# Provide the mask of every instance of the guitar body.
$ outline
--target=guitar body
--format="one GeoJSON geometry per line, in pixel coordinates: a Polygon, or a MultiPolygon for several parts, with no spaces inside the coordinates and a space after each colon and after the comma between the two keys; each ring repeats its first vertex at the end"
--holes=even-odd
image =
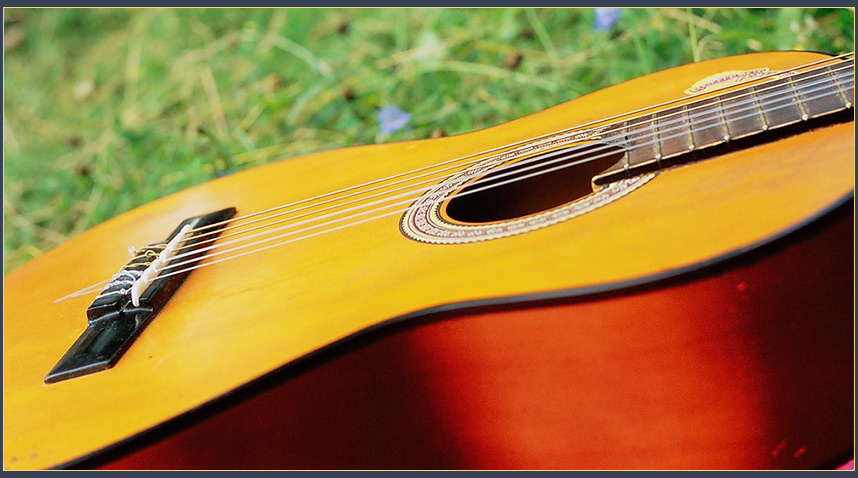
{"type": "MultiPolygon", "coordinates": [[[[240,172],[156,201],[97,226],[7,275],[4,288],[4,469],[26,469],[68,466],[179,468],[800,468],[827,466],[853,452],[853,266],[854,122],[834,123],[661,172],[640,187],[585,214],[509,237],[453,244],[433,244],[407,238],[395,213],[197,269],[112,369],[48,385],[42,379],[86,327],[86,309],[93,296],[53,301],[114,274],[127,259],[127,248],[163,240],[183,219],[232,206],[242,215],[388,177],[678,98],[690,85],[719,72],[764,68],[783,70],[825,58],[813,53],[771,53],[712,60],[639,78],[510,123],[474,133],[428,141],[379,145],[321,153],[240,172]]],[[[354,207],[336,202],[322,216],[354,207]]]]}
{"type": "Polygon", "coordinates": [[[243,395],[256,395],[243,403],[229,397],[215,409],[151,432],[147,442],[156,444],[125,456],[128,446],[88,464],[112,469],[278,469],[689,469],[805,469],[841,464],[851,457],[853,436],[852,323],[853,218],[849,207],[844,207],[812,229],[744,258],[673,280],[619,294],[599,294],[584,300],[564,300],[492,308],[491,312],[443,314],[356,339],[355,344],[327,351],[290,370],[254,383],[243,395]]]}

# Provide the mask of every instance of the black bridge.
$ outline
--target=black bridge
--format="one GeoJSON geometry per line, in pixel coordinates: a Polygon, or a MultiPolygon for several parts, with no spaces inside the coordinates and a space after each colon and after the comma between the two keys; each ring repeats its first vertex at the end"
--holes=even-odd
{"type": "Polygon", "coordinates": [[[88,325],[86,329],[43,380],[49,384],[109,369],[115,365],[137,337],[166,304],[190,273],[190,269],[200,261],[205,253],[187,254],[201,248],[219,235],[224,226],[211,227],[194,233],[182,245],[182,257],[176,260],[182,263],[181,272],[154,279],[139,297],[139,306],[132,303],[130,290],[133,283],[165,247],[186,225],[195,230],[218,224],[230,219],[236,212],[235,208],[228,208],[219,211],[185,220],[176,229],[164,242],[151,244],[138,251],[136,256],[127,263],[96,298],[87,310],[88,325]]]}

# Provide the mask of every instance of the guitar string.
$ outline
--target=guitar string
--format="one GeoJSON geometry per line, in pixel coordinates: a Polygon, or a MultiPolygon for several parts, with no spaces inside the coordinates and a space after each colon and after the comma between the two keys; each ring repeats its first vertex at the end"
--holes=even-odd
{"type": "MultiPolygon", "coordinates": [[[[241,228],[245,228],[251,224],[268,220],[272,218],[295,212],[298,210],[306,209],[315,206],[313,204],[294,210],[285,211],[268,217],[259,218],[255,220],[242,223],[240,221],[269,212],[280,210],[289,207],[313,201],[313,200],[333,196],[341,192],[364,188],[369,185],[384,182],[397,177],[405,176],[413,172],[405,172],[390,177],[373,181],[341,190],[306,199],[276,207],[230,220],[224,221],[197,229],[202,230],[216,227],[222,224],[230,223],[231,225],[217,231],[222,232],[228,229],[241,228]]],[[[769,75],[781,75],[786,72],[802,68],[821,63],[825,63],[851,55],[851,52],[837,57],[824,59],[810,64],[801,66],[788,70],[773,72],[769,75]]],[[[455,158],[443,163],[429,166],[413,171],[416,172],[423,170],[430,170],[441,165],[457,162],[474,156],[483,154],[486,152],[481,152],[469,155],[462,158],[455,158]]],[[[369,191],[378,189],[384,186],[377,186],[363,192],[359,191],[343,197],[336,197],[320,203],[322,204],[334,201],[340,200],[360,194],[364,194],[369,191]]],[[[221,238],[239,234],[244,234],[250,231],[245,230],[220,236],[221,238]]],[[[408,178],[392,183],[395,184],[413,179],[414,178],[408,178]]],[[[588,125],[583,125],[576,128],[572,128],[560,131],[568,131],[584,127],[588,125]]],[[[496,151],[512,145],[508,145],[495,148],[496,151]]],[[[462,166],[460,165],[454,165],[445,169],[450,169],[462,166]]],[[[206,241],[213,242],[218,238],[212,238],[206,241]]],[[[263,225],[250,230],[254,230],[260,228],[267,227],[263,225]]],[[[438,173],[426,173],[420,176],[438,173]]],[[[194,237],[199,237],[206,234],[199,234],[194,237]]],[[[542,138],[551,134],[536,138],[542,138]]],[[[514,145],[522,143],[522,142],[512,144],[514,145]]],[[[809,70],[804,73],[814,70],[809,70]]],[[[527,140],[526,142],[533,140],[527,140]]]]}
{"type": "MultiPolygon", "coordinates": [[[[253,246],[289,235],[295,235],[303,232],[379,211],[393,207],[411,203],[421,196],[413,196],[414,190],[382,200],[378,200],[362,206],[349,208],[267,231],[239,240],[228,241],[206,250],[223,247],[265,235],[270,234],[350,212],[359,211],[367,206],[372,206],[400,198],[406,199],[378,208],[366,210],[355,214],[287,233],[286,235],[278,235],[255,242],[205,255],[201,258],[195,257],[184,262],[172,263],[160,270],[173,269],[200,260],[253,246]]],[[[484,186],[457,193],[456,198],[490,189],[573,166],[620,153],[619,151],[612,151],[598,155],[585,157],[576,161],[565,163],[567,159],[580,157],[576,155],[562,156],[551,161],[541,162],[525,167],[507,171],[500,174],[493,174],[491,179],[478,179],[467,184],[469,188],[484,183],[490,183],[484,186]],[[538,168],[536,172],[523,176],[517,176],[523,172],[530,171],[538,168]],[[557,166],[543,170],[540,168],[557,163],[562,163],[557,166]],[[505,181],[494,183],[492,182],[505,177],[511,177],[505,181]]],[[[174,260],[197,255],[205,250],[202,249],[176,256],[174,260]]],[[[737,120],[755,117],[757,113],[756,108],[749,108],[750,113],[736,118],[737,120]]],[[[684,136],[687,132],[681,131],[675,134],[664,136],[660,139],[671,139],[684,136]]],[[[768,112],[791,107],[793,102],[764,111],[768,112]]],[[[432,203],[443,202],[449,198],[444,197],[432,203]]],[[[393,211],[399,213],[407,211],[409,208],[393,211]]],[[[828,95],[819,95],[809,99],[816,99],[828,95]]],[[[651,141],[643,144],[648,145],[653,144],[658,141],[651,141]]],[[[434,186],[422,189],[431,190],[434,186]]]]}
{"type": "MultiPolygon", "coordinates": [[[[360,198],[300,214],[229,234],[220,237],[221,243],[220,247],[224,247],[229,244],[250,240],[246,238],[238,240],[233,239],[223,243],[223,239],[245,234],[262,229],[267,229],[279,224],[296,220],[307,216],[316,215],[329,210],[342,208],[349,205],[367,201],[371,199],[386,196],[405,189],[412,188],[421,184],[431,183],[432,186],[413,190],[408,193],[395,196],[364,205],[364,207],[370,206],[402,197],[412,193],[422,192],[431,189],[439,178],[431,178],[417,183],[386,190],[383,194],[360,198]]],[[[534,167],[523,169],[521,168],[529,163],[538,162],[540,166],[546,166],[567,159],[574,159],[576,155],[564,153],[571,153],[573,148],[564,148],[564,149],[507,165],[498,167],[492,169],[494,180],[519,171],[526,171],[534,167]],[[566,155],[551,161],[545,161],[562,153],[566,155]],[[506,170],[510,170],[510,173],[500,174],[506,170]]],[[[584,150],[581,154],[590,156],[599,151],[611,149],[617,145],[606,144],[593,148],[585,146],[578,148],[579,151],[584,150]]],[[[210,239],[193,244],[198,248],[192,253],[195,255],[213,248],[202,249],[198,246],[213,242],[217,239],[210,239]]],[[[688,121],[705,116],[710,116],[704,119],[716,119],[712,116],[698,114],[689,116],[688,121]]],[[[661,133],[668,133],[676,129],[671,127],[661,127],[661,133]]],[[[774,95],[761,95],[755,99],[761,101],[774,95]]],[[[189,256],[189,254],[179,254],[175,259],[189,256]]],[[[294,212],[312,207],[307,206],[289,212],[294,212]]],[[[732,108],[726,108],[726,112],[733,114],[732,108]]],[[[627,140],[628,144],[635,141],[627,140]]],[[[694,132],[694,128],[688,131],[694,132]]],[[[276,216],[284,215],[284,212],[276,216]]],[[[475,182],[471,184],[479,184],[475,182]]]]}
{"type": "MultiPolygon", "coordinates": [[[[75,296],[77,294],[81,294],[88,293],[89,289],[102,285],[111,280],[109,279],[106,281],[102,281],[102,282],[89,287],[67,297],[75,296]]],[[[252,244],[246,244],[246,245],[231,249],[222,251],[221,253],[211,254],[214,255],[218,255],[218,254],[231,252],[235,250],[254,245],[257,243],[252,244]]],[[[182,263],[176,263],[174,257],[174,262],[169,266],[161,270],[163,270],[180,266],[188,263],[193,261],[187,261],[182,263]]],[[[234,240],[227,243],[222,244],[218,247],[223,247],[228,244],[236,242],[240,242],[243,240],[234,240]]],[[[194,255],[198,254],[203,251],[212,248],[206,248],[208,249],[197,250],[193,252],[194,255]]],[[[279,228],[272,231],[268,231],[269,234],[283,229],[285,228],[279,228]]],[[[257,237],[261,234],[259,234],[243,239],[244,240],[248,240],[254,237],[257,237]]],[[[329,217],[331,215],[327,215],[320,218],[316,218],[315,220],[321,219],[325,217],[329,217]]],[[[404,195],[400,195],[393,198],[389,198],[388,200],[403,196],[404,195]]],[[[325,224],[314,226],[314,228],[317,227],[324,226],[325,224]]],[[[313,222],[311,221],[305,221],[298,224],[303,224],[307,222],[313,222]]],[[[385,209],[391,207],[390,205],[380,209],[385,209]]],[[[271,238],[259,242],[265,242],[268,240],[273,239],[271,238]]],[[[564,167],[572,166],[574,164],[569,164],[564,167]]],[[[747,115],[747,117],[751,117],[755,115],[752,114],[751,115],[747,115]]],[[[316,211],[313,213],[317,213],[321,211],[316,211]]],[[[783,107],[787,107],[791,105],[787,105],[783,107]]],[[[496,168],[494,169],[498,170],[501,168],[496,168]]],[[[365,213],[359,214],[360,215],[367,214],[365,213]]],[[[568,149],[563,150],[568,152],[568,149]]],[[[186,257],[190,254],[185,254],[186,257]]],[[[195,257],[194,261],[198,260],[195,257]]],[[[597,158],[590,158],[591,160],[597,158]]],[[[353,208],[348,210],[355,210],[353,208]]],[[[664,139],[670,139],[668,138],[661,138],[664,139]]],[[[573,156],[566,156],[569,157],[575,157],[573,156]]],[[[734,118],[735,120],[740,118],[734,118]]],[[[527,169],[533,169],[532,167],[527,169]]],[[[495,176],[495,180],[496,178],[499,176],[495,176]]],[[[475,182],[471,184],[477,184],[475,182]]],[[[365,200],[370,198],[364,198],[365,200]]],[[[408,202],[407,200],[402,202],[408,202]]],[[[340,213],[345,212],[344,210],[340,213]]],[[[61,298],[57,301],[62,300],[61,298]]],[[[813,99],[812,97],[808,99],[813,99]]],[[[551,162],[556,162],[555,160],[551,162]]],[[[547,172],[546,170],[543,174],[547,172]]],[[[283,220],[279,222],[284,222],[283,220]]],[[[334,222],[339,222],[338,220],[334,222]]],[[[291,226],[294,227],[295,225],[291,226]]],[[[378,201],[375,202],[378,203],[378,201]]],[[[577,164],[579,163],[574,163],[577,164]]],[[[294,219],[296,218],[291,218],[294,219]]],[[[297,231],[300,232],[302,231],[297,231]]],[[[208,257],[210,256],[205,256],[208,257]]]]}
{"type": "MultiPolygon", "coordinates": [[[[380,185],[361,191],[357,191],[346,195],[307,205],[250,221],[236,224],[237,219],[230,221],[225,221],[222,223],[232,223],[229,227],[218,229],[217,232],[222,232],[228,230],[245,228],[244,229],[201,241],[197,241],[193,246],[185,246],[177,248],[177,250],[187,249],[191,247],[198,247],[202,244],[213,242],[219,239],[223,240],[230,237],[247,233],[256,230],[269,227],[275,224],[295,219],[295,217],[286,218],[272,223],[264,224],[249,228],[250,225],[319,206],[325,204],[338,201],[365,194],[372,191],[384,188],[386,190],[381,194],[388,194],[392,192],[416,185],[435,181],[441,178],[430,178],[410,186],[405,186],[398,188],[390,189],[389,186],[412,181],[416,179],[475,164],[487,158],[483,158],[464,164],[453,164],[437,170],[425,172],[422,174],[406,177],[397,181],[384,185],[380,185]]],[[[693,103],[685,105],[687,110],[666,115],[658,118],[658,130],[664,130],[674,124],[680,124],[684,125],[686,121],[690,122],[699,117],[709,114],[709,110],[694,114],[688,114],[689,112],[706,108],[710,106],[705,104],[699,104],[703,102],[699,100],[697,106],[693,103]]],[[[756,94],[756,97],[752,97],[745,101],[741,101],[736,103],[725,110],[741,105],[763,100],[772,97],[772,94],[759,96],[759,93],[771,89],[781,87],[779,85],[771,85],[771,86],[730,98],[731,102],[740,98],[749,97],[756,94]]],[[[631,141],[636,133],[640,132],[643,135],[651,134],[657,130],[652,127],[646,127],[642,128],[629,130],[625,133],[631,141]]],[[[829,77],[827,69],[819,73],[801,78],[802,81],[821,76],[829,77]]],[[[305,200],[277,207],[267,211],[273,211],[311,201],[309,200],[305,200]]],[[[339,207],[359,201],[365,200],[369,198],[361,198],[347,203],[329,207],[328,209],[339,207]]],[[[203,236],[212,234],[216,231],[197,235],[186,240],[198,239],[203,236]]],[[[192,232],[202,231],[213,227],[215,225],[210,225],[195,229],[192,232]]],[[[803,88],[805,88],[828,81],[823,81],[803,85],[803,88]]],[[[599,128],[599,130],[609,129],[615,125],[612,124],[599,128]]],[[[540,155],[537,159],[541,160],[552,156],[551,155],[540,155]]],[[[453,162],[464,160],[463,158],[456,158],[453,162]]],[[[712,99],[715,97],[706,97],[703,101],[712,99]]],[[[633,118],[626,121],[627,124],[637,118],[633,118]]],[[[429,167],[414,171],[428,170],[429,167]]],[[[438,166],[448,164],[448,162],[433,166],[438,166]]],[[[841,71],[846,68],[841,68],[841,70],[832,70],[835,71],[841,71]]],[[[756,86],[764,86],[768,83],[766,83],[756,86]]],[[[358,189],[363,185],[353,187],[358,189]]],[[[497,172],[503,168],[496,168],[497,172]]],[[[514,165],[519,165],[523,163],[519,162],[514,165]]],[[[249,215],[242,218],[246,218],[253,215],[249,215]]],[[[377,180],[382,182],[386,180],[377,180]]],[[[321,211],[313,211],[316,213],[321,211]]]]}
{"type": "MultiPolygon", "coordinates": [[[[208,243],[247,233],[287,221],[372,198],[364,197],[300,215],[251,227],[250,225],[326,204],[365,194],[372,191],[384,188],[384,192],[378,196],[385,195],[413,186],[437,181],[441,177],[432,177],[416,183],[391,189],[390,186],[438,174],[478,163],[489,158],[483,158],[479,160],[463,164],[455,164],[436,170],[398,180],[389,184],[376,186],[366,190],[354,192],[346,195],[307,205],[240,224],[233,223],[232,227],[228,227],[217,230],[219,232],[235,229],[243,229],[238,231],[197,242],[191,246],[180,247],[176,250],[182,250],[208,243]]],[[[709,105],[699,105],[685,109],[685,112],[672,113],[658,119],[658,131],[671,130],[673,125],[682,126],[693,121],[710,115],[709,105]],[[688,114],[688,112],[705,109],[699,113],[688,114]],[[675,119],[663,120],[671,117],[679,117],[675,119]]],[[[773,85],[767,88],[759,88],[756,92],[730,98],[732,100],[757,94],[746,101],[740,101],[722,110],[731,114],[733,108],[761,101],[776,96],[775,94],[759,95],[760,92],[779,87],[779,85],[773,85]]],[[[653,126],[627,130],[625,135],[630,143],[637,139],[635,135],[640,132],[642,136],[653,134],[656,130],[653,126]]],[[[569,152],[567,148],[562,150],[539,155],[530,159],[536,161],[544,160],[562,152],[569,152]]],[[[501,171],[507,167],[513,167],[528,163],[528,161],[521,161],[510,165],[498,167],[494,171],[501,171]]],[[[830,76],[827,81],[813,82],[803,85],[803,89],[830,81],[830,76]]],[[[829,76],[826,71],[816,75],[801,78],[805,81],[818,76],[829,76]]],[[[214,232],[199,234],[187,240],[191,240],[215,233],[214,232]]],[[[601,132],[616,125],[608,125],[599,129],[601,132]]],[[[211,226],[198,228],[194,231],[203,230],[211,226]]],[[[588,154],[594,152],[588,149],[588,154]]],[[[706,120],[715,118],[702,118],[706,120]]]]}
{"type": "MultiPolygon", "coordinates": [[[[58,299],[57,301],[64,300],[65,298],[69,298],[75,296],[84,294],[89,293],[89,289],[93,289],[94,288],[105,284],[105,283],[111,281],[108,279],[92,286],[85,288],[78,292],[66,297],[62,299],[58,299]]],[[[215,255],[219,255],[225,253],[231,252],[235,250],[251,246],[258,243],[253,243],[251,244],[246,244],[246,245],[227,250],[222,251],[218,253],[211,254],[202,258],[209,257],[215,255]]],[[[174,262],[168,266],[161,270],[177,267],[197,260],[200,258],[196,258],[191,261],[176,263],[174,257],[174,262]]],[[[256,235],[248,237],[244,239],[240,240],[234,240],[227,243],[222,244],[217,247],[223,247],[231,243],[238,242],[251,239],[257,237],[262,234],[256,234],[256,235]]],[[[203,251],[212,249],[211,246],[210,248],[202,249],[194,251],[193,254],[196,255],[203,251]]],[[[268,234],[279,231],[286,228],[279,228],[274,230],[266,232],[268,234]]],[[[309,222],[313,221],[305,221],[292,226],[292,227],[309,222]]],[[[318,220],[326,217],[330,217],[332,215],[326,215],[314,220],[318,220]]],[[[336,222],[353,217],[351,216],[347,218],[342,218],[339,220],[332,222],[336,222]]],[[[270,238],[259,242],[266,242],[273,239],[275,238],[270,238]]],[[[573,165],[578,163],[568,164],[563,167],[569,167],[573,165]]],[[[345,211],[341,211],[341,213],[356,209],[357,208],[352,208],[345,211]]],[[[379,209],[385,209],[391,207],[391,205],[389,205],[379,209]]],[[[312,227],[314,228],[323,226],[326,224],[323,224],[312,227]]],[[[396,199],[394,198],[404,196],[400,195],[393,198],[390,198],[387,200],[396,199]]],[[[754,114],[750,114],[745,117],[751,117],[755,116],[754,114]]],[[[792,106],[789,104],[778,108],[787,107],[792,106]]],[[[177,271],[170,274],[176,274],[182,271],[177,271]]],[[[668,137],[663,137],[662,140],[667,139],[671,139],[668,137]]],[[[354,216],[363,215],[369,212],[359,214],[354,216]]],[[[542,174],[544,174],[551,171],[543,171],[542,174]]],[[[808,98],[808,100],[817,98],[816,97],[812,98],[808,98]]],[[[740,118],[734,118],[733,120],[742,119],[740,118]]],[[[596,159],[598,158],[590,158],[590,160],[596,159]]],[[[411,201],[404,201],[401,203],[409,202],[411,201]]],[[[499,178],[495,175],[495,179],[499,178]]],[[[185,254],[186,257],[190,254],[185,254]]],[[[470,184],[477,184],[475,182],[470,184]]],[[[290,235],[295,233],[293,231],[290,235]]],[[[282,236],[280,236],[274,237],[278,238],[282,236]]],[[[678,136],[677,134],[672,137],[678,136]]],[[[556,160],[551,162],[557,162],[556,160]]],[[[527,169],[533,169],[532,167],[527,169]]],[[[500,186],[500,184],[494,186],[500,186]]],[[[302,232],[301,230],[296,232],[302,232]]],[[[430,187],[426,189],[431,189],[430,187]]],[[[476,190],[472,192],[477,192],[476,190]]],[[[369,199],[368,197],[364,199],[369,199]]]]}
{"type": "MultiPolygon", "coordinates": [[[[386,181],[414,173],[470,158],[480,156],[510,148],[535,142],[555,136],[624,117],[686,101],[689,98],[678,98],[658,105],[653,105],[630,112],[620,114],[574,127],[564,129],[474,153],[414,170],[379,179],[287,204],[282,205],[201,227],[191,232],[197,232],[208,229],[212,229],[225,224],[231,224],[225,228],[218,228],[219,231],[248,224],[237,224],[237,222],[246,220],[267,213],[341,193],[386,181]]],[[[748,86],[755,81],[762,81],[802,69],[828,63],[836,65],[842,65],[839,61],[854,55],[854,51],[837,56],[826,58],[807,64],[798,66],[785,70],[773,71],[744,85],[748,86]]],[[[633,117],[626,121],[637,119],[633,117]]]]}
{"type": "MultiPolygon", "coordinates": [[[[161,270],[171,269],[213,256],[224,254],[256,245],[273,240],[297,234],[321,227],[368,214],[372,212],[376,212],[396,206],[412,202],[416,198],[412,198],[372,210],[366,211],[356,214],[313,226],[272,237],[267,238],[256,242],[217,252],[201,258],[197,257],[187,261],[175,263],[177,256],[171,264],[161,270]]],[[[193,267],[167,273],[159,276],[161,278],[195,269],[206,265],[210,265],[264,250],[281,245],[312,237],[346,227],[366,222],[375,219],[403,212],[408,210],[408,208],[401,210],[397,210],[351,223],[346,224],[330,229],[323,230],[309,235],[303,236],[287,241],[248,251],[235,255],[213,261],[193,267]]],[[[458,194],[457,197],[472,193],[476,193],[493,187],[497,187],[517,181],[569,167],[583,162],[584,160],[566,164],[562,164],[557,167],[542,171],[538,171],[526,176],[513,178],[509,180],[458,194]]],[[[568,155],[546,163],[542,163],[526,168],[520,168],[514,171],[510,171],[502,175],[497,175],[493,176],[492,181],[501,177],[519,173],[528,170],[576,157],[575,155],[568,155]]],[[[359,208],[351,208],[335,214],[331,214],[319,217],[315,219],[268,231],[264,234],[269,234],[329,217],[358,209],[359,208]]],[[[240,240],[234,240],[219,245],[218,247],[224,247],[232,243],[239,242],[257,237],[262,233],[240,240]]],[[[795,104],[791,102],[790,103],[763,111],[767,112],[792,106],[795,104]]],[[[684,131],[675,135],[664,136],[660,139],[663,140],[681,136],[688,132],[684,131]]],[[[759,112],[755,112],[739,117],[733,119],[734,121],[739,119],[748,118],[756,116],[759,112]]],[[[828,94],[825,94],[807,98],[806,101],[828,96],[828,94]]],[[[184,254],[185,257],[192,255],[196,255],[205,250],[205,249],[195,251],[191,254],[184,254]]],[[[81,295],[85,294],[87,290],[97,286],[95,285],[76,293],[81,295]]],[[[391,197],[387,201],[401,197],[407,194],[391,197]]],[[[469,183],[472,186],[481,182],[480,180],[469,183]]],[[[805,94],[812,92],[822,90],[818,89],[809,91],[805,90],[805,94]]],[[[613,154],[619,153],[613,152],[599,156],[603,157],[613,154]]],[[[594,157],[588,157],[587,161],[597,159],[594,157]]],[[[756,106],[746,110],[757,110],[756,106]]],[[[69,298],[76,295],[66,296],[69,298]]],[[[441,201],[446,200],[446,198],[442,198],[441,201]]],[[[495,168],[496,171],[501,168],[495,168]]],[[[648,144],[656,143],[655,141],[648,144]]],[[[103,285],[103,283],[97,285],[103,285]]]]}

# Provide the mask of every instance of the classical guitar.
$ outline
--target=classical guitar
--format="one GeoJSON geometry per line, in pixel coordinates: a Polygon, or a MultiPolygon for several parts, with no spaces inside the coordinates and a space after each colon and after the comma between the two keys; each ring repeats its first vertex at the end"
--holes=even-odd
{"type": "Polygon", "coordinates": [[[826,468],[843,463],[853,455],[854,171],[854,56],[776,51],[711,60],[651,74],[491,129],[450,137],[324,152],[236,173],[152,202],[93,228],[6,275],[4,286],[4,468],[198,468],[691,469],[826,468]]]}

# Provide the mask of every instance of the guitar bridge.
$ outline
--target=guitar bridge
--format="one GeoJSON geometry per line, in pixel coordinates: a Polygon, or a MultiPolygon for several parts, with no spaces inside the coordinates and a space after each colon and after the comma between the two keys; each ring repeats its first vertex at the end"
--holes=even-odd
{"type": "Polygon", "coordinates": [[[184,220],[165,241],[148,245],[134,252],[134,257],[119,270],[87,309],[88,327],[43,380],[49,384],[105,370],[114,366],[143,330],[167,303],[189,275],[191,270],[202,258],[204,252],[194,252],[218,236],[224,227],[210,227],[200,233],[200,229],[220,223],[229,219],[235,214],[235,208],[228,208],[219,211],[184,220]],[[170,252],[181,246],[181,257],[171,254],[182,264],[177,272],[152,277],[156,264],[162,268],[171,265],[164,251],[170,252]]]}

